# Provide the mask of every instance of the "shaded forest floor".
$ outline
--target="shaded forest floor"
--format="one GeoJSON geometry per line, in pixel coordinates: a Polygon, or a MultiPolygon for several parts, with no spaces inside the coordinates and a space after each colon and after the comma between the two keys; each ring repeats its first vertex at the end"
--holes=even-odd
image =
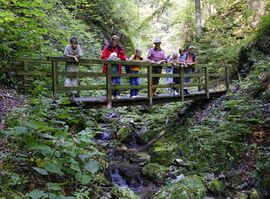
{"type": "Polygon", "coordinates": [[[4,122],[4,118],[7,113],[14,108],[18,107],[22,105],[26,102],[25,98],[21,95],[15,90],[13,89],[8,89],[7,87],[0,85],[0,130],[4,128],[5,127],[4,122]]]}

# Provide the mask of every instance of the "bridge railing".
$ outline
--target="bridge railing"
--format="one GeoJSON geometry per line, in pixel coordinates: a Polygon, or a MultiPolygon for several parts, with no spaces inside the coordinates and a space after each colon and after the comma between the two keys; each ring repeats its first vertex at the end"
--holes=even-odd
{"type": "Polygon", "coordinates": [[[161,88],[168,88],[170,87],[179,88],[181,100],[184,101],[184,88],[189,87],[198,87],[200,91],[203,88],[207,98],[209,98],[210,89],[212,85],[216,86],[221,83],[224,83],[226,91],[229,87],[229,65],[218,66],[225,69],[219,73],[213,73],[209,72],[209,65],[196,65],[194,68],[196,69],[194,73],[190,74],[184,74],[184,68],[179,66],[180,70],[179,74],[156,74],[152,72],[152,68],[160,66],[164,67],[173,65],[167,63],[159,65],[154,63],[146,62],[122,61],[116,61],[92,60],[80,59],[80,65],[85,65],[88,69],[98,64],[97,70],[93,70],[90,72],[60,72],[58,65],[60,63],[73,62],[73,60],[69,58],[61,57],[50,57],[48,58],[52,63],[53,91],[55,95],[59,92],[65,92],[73,90],[106,90],[106,95],[108,103],[112,102],[112,93],[114,89],[124,90],[129,89],[145,89],[148,97],[149,104],[153,104],[152,81],[152,77],[168,78],[179,77],[181,83],[172,85],[164,84],[160,84],[154,87],[161,88]],[[83,77],[92,77],[90,78],[104,77],[103,84],[95,85],[80,85],[76,87],[66,87],[62,84],[63,85],[59,84],[59,77],[67,77],[65,76],[82,78],[83,77]],[[126,73],[116,74],[111,72],[111,68],[113,64],[120,64],[123,66],[132,66],[136,65],[141,67],[141,72],[138,74],[134,74],[126,73]],[[119,77],[128,79],[132,77],[138,77],[146,80],[141,85],[137,86],[127,84],[119,85],[114,85],[111,83],[113,77],[119,77]],[[103,64],[107,64],[107,73],[105,74],[100,72],[103,64]],[[191,83],[185,83],[184,80],[185,77],[189,77],[195,80],[191,83]],[[217,82],[212,81],[214,80],[217,82]]]}
{"type": "Polygon", "coordinates": [[[212,65],[212,66],[201,64],[194,65],[194,71],[190,74],[184,74],[184,68],[179,66],[180,74],[160,74],[156,74],[151,71],[155,67],[160,66],[164,67],[173,65],[167,63],[159,65],[154,63],[146,62],[122,61],[109,61],[89,59],[80,59],[79,66],[80,70],[77,72],[67,72],[64,65],[68,62],[74,62],[73,59],[64,57],[48,57],[48,60],[19,59],[16,61],[20,63],[21,69],[16,72],[22,77],[22,82],[26,87],[31,81],[31,77],[43,76],[51,77],[52,81],[51,82],[52,89],[54,96],[58,95],[60,93],[76,90],[80,92],[84,91],[88,91],[87,95],[91,95],[98,91],[96,94],[106,95],[107,103],[112,103],[112,93],[114,89],[124,90],[133,89],[140,89],[140,92],[147,94],[147,99],[149,100],[149,104],[153,104],[152,81],[153,76],[162,78],[160,79],[178,77],[181,83],[177,84],[169,85],[162,81],[155,87],[164,89],[169,88],[178,88],[181,94],[173,97],[179,97],[183,102],[185,98],[184,88],[197,87],[199,92],[204,93],[207,99],[209,96],[210,92],[218,89],[225,90],[229,90],[229,65],[212,65]],[[134,74],[126,73],[116,74],[111,72],[111,68],[113,64],[120,64],[123,66],[140,66],[141,69],[139,74],[134,74]],[[73,87],[68,87],[64,86],[64,79],[67,77],[75,77],[79,79],[80,85],[73,87]],[[139,77],[142,83],[138,86],[130,85],[128,79],[132,77],[139,77]],[[122,85],[114,85],[111,83],[113,77],[122,77],[122,85]],[[39,65],[46,65],[43,68],[35,67],[35,70],[31,69],[29,66],[35,62],[35,66],[39,65]],[[106,64],[108,69],[106,74],[102,73],[101,70],[103,64],[106,64]],[[184,78],[188,77],[192,79],[191,83],[185,83],[184,78]],[[219,72],[211,72],[211,68],[215,68],[219,70],[219,72]],[[52,71],[48,73],[48,68],[52,71]]]}

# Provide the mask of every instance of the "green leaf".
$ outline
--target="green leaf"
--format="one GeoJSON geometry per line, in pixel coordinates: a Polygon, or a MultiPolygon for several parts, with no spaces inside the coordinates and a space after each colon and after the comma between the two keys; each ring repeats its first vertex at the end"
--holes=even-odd
{"type": "Polygon", "coordinates": [[[58,191],[62,190],[61,189],[61,188],[58,183],[46,183],[47,186],[49,190],[58,191]]]}
{"type": "Polygon", "coordinates": [[[78,163],[72,163],[70,167],[72,170],[76,171],[81,172],[81,171],[80,167],[78,163]]]}
{"type": "Polygon", "coordinates": [[[37,144],[30,146],[29,147],[30,150],[39,151],[43,154],[46,155],[48,155],[52,153],[52,151],[51,147],[47,145],[35,143],[37,144]]]}
{"type": "Polygon", "coordinates": [[[61,171],[62,167],[62,163],[58,161],[53,161],[55,162],[51,162],[46,165],[45,168],[47,171],[61,175],[61,176],[65,174],[61,171]]]}
{"type": "Polygon", "coordinates": [[[47,170],[36,167],[32,167],[33,169],[42,175],[48,175],[48,174],[47,170]]]}
{"type": "Polygon", "coordinates": [[[28,121],[30,122],[25,122],[25,126],[29,127],[30,128],[35,130],[39,129],[43,129],[47,127],[47,125],[43,123],[36,121],[28,121]]]}
{"type": "Polygon", "coordinates": [[[83,173],[79,172],[75,175],[75,179],[79,182],[83,184],[87,184],[91,181],[92,177],[91,176],[86,174],[81,174],[83,173]]]}
{"type": "Polygon", "coordinates": [[[29,128],[18,126],[15,127],[7,133],[14,136],[18,136],[23,134],[27,134],[29,132],[28,129],[29,128]]]}
{"type": "Polygon", "coordinates": [[[49,134],[40,134],[38,135],[44,138],[51,139],[55,139],[57,138],[49,134]]]}
{"type": "Polygon", "coordinates": [[[84,165],[85,170],[86,170],[92,173],[93,174],[94,174],[98,171],[99,167],[97,162],[94,160],[92,160],[90,161],[84,165]]]}
{"type": "Polygon", "coordinates": [[[33,199],[37,199],[45,197],[43,198],[45,198],[49,195],[47,194],[43,191],[41,190],[36,189],[34,190],[33,191],[29,193],[29,196],[33,199]]]}

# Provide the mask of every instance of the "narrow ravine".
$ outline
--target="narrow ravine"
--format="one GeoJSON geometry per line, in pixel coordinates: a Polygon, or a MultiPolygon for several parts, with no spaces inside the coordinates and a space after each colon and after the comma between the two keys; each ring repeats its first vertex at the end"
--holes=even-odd
{"type": "Polygon", "coordinates": [[[142,173],[142,167],[150,162],[150,157],[146,148],[146,144],[140,141],[137,136],[137,129],[132,128],[131,136],[129,140],[122,144],[117,138],[116,131],[112,127],[111,122],[114,117],[119,117],[116,113],[111,113],[105,117],[106,124],[101,124],[103,131],[97,140],[107,151],[108,156],[109,160],[109,164],[107,172],[108,177],[113,185],[127,188],[131,190],[137,195],[144,199],[150,198],[151,195],[159,190],[160,185],[154,183],[148,179],[142,173]]]}

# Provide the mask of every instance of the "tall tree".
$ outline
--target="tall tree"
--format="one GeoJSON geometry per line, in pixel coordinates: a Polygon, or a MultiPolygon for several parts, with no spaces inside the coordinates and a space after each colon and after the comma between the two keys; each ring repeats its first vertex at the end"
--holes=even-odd
{"type": "Polygon", "coordinates": [[[202,35],[202,29],[201,20],[202,22],[201,17],[201,0],[195,0],[195,9],[196,25],[196,35],[199,39],[202,35]]]}

